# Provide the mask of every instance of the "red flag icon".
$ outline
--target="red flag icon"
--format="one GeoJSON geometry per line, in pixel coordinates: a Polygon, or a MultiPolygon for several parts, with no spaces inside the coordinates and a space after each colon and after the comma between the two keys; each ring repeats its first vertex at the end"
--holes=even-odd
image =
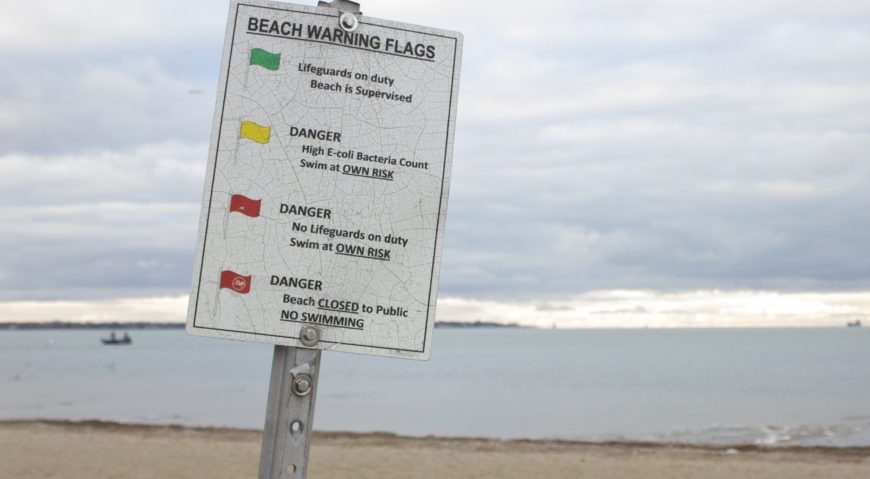
{"type": "Polygon", "coordinates": [[[227,288],[241,294],[246,294],[250,292],[252,275],[244,276],[229,270],[226,270],[221,272],[220,289],[227,288]]]}
{"type": "Polygon", "coordinates": [[[259,216],[261,205],[261,200],[254,200],[242,195],[236,194],[231,196],[230,212],[238,212],[254,218],[259,216]]]}

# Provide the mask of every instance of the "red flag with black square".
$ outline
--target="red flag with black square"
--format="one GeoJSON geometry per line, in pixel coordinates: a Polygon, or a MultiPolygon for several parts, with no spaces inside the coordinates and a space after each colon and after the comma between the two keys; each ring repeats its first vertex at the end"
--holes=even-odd
{"type": "Polygon", "coordinates": [[[231,196],[230,212],[238,212],[254,218],[259,217],[261,206],[261,200],[255,200],[239,194],[235,194],[231,196]]]}
{"type": "Polygon", "coordinates": [[[220,289],[227,288],[241,294],[246,294],[250,292],[252,275],[244,276],[230,270],[226,270],[221,272],[220,289]]]}

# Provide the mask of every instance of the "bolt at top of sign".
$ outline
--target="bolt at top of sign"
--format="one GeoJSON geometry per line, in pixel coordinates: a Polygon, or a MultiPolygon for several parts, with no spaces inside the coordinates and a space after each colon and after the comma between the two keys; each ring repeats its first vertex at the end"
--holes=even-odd
{"type": "Polygon", "coordinates": [[[358,20],[352,13],[346,12],[341,15],[339,20],[340,26],[346,31],[352,32],[360,25],[358,20]]]}
{"type": "Polygon", "coordinates": [[[342,29],[348,32],[353,32],[359,27],[359,21],[356,16],[362,14],[359,3],[346,0],[335,0],[331,2],[320,1],[317,6],[337,9],[341,14],[339,18],[339,24],[342,29]]]}

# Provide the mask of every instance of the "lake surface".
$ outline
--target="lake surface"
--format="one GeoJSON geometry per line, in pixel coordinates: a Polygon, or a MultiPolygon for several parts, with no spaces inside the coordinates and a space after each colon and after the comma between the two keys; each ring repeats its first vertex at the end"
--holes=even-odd
{"type": "MultiPolygon", "coordinates": [[[[325,352],[316,408],[316,430],[385,431],[409,435],[669,441],[704,443],[742,443],[870,446],[870,328],[836,329],[665,330],[435,330],[432,360],[427,363],[325,352]]],[[[190,337],[179,331],[132,331],[133,346],[105,347],[98,340],[106,331],[0,331],[0,419],[95,419],[142,423],[262,428],[272,351],[272,346],[190,337]]]]}

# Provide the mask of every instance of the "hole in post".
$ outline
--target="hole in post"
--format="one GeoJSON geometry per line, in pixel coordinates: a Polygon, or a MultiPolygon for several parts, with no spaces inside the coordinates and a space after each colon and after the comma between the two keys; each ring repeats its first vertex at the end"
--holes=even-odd
{"type": "Polygon", "coordinates": [[[289,464],[287,468],[288,475],[291,475],[295,474],[296,470],[297,469],[295,464],[289,464]]]}
{"type": "Polygon", "coordinates": [[[297,420],[294,420],[290,425],[290,431],[291,435],[296,435],[300,434],[303,430],[303,425],[301,421],[297,420]]]}

